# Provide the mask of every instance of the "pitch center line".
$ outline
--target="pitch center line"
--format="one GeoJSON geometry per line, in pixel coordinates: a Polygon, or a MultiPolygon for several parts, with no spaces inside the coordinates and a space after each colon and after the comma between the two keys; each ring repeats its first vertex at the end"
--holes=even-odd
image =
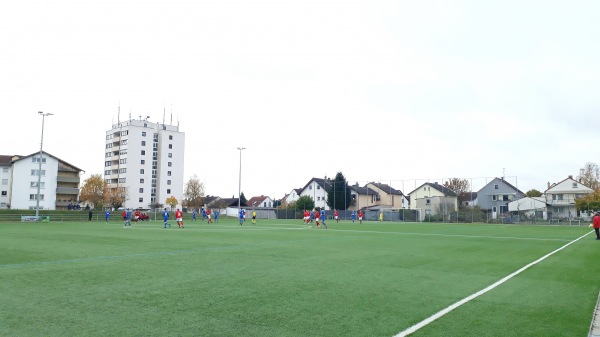
{"type": "Polygon", "coordinates": [[[438,312],[424,320],[414,325],[394,336],[395,337],[404,337],[413,333],[440,318],[446,314],[468,302],[492,290],[526,270],[567,247],[594,232],[592,230],[578,238],[549,253],[534,261],[487,287],[457,302],[438,312]]]}

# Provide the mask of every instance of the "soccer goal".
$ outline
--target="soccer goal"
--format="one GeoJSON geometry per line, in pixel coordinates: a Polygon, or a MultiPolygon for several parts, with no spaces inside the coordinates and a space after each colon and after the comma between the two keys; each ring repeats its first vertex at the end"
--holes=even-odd
{"type": "Polygon", "coordinates": [[[383,221],[408,222],[421,222],[421,208],[413,209],[407,209],[381,208],[377,219],[383,221]]]}

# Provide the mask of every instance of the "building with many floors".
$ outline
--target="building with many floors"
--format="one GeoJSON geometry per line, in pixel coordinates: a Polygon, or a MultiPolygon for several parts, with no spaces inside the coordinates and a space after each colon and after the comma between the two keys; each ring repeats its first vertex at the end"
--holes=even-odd
{"type": "Polygon", "coordinates": [[[42,152],[40,160],[40,153],[37,152],[26,156],[0,156],[0,177],[1,181],[0,190],[0,208],[25,209],[35,210],[37,206],[38,186],[38,178],[40,188],[39,208],[48,210],[67,209],[69,204],[74,205],[79,202],[80,184],[80,175],[83,170],[46,152],[42,152]]]}
{"type": "Polygon", "coordinates": [[[122,193],[126,197],[122,207],[134,209],[149,209],[151,205],[162,204],[166,206],[166,199],[173,196],[181,203],[183,194],[185,133],[179,131],[179,125],[168,125],[164,123],[153,123],[146,120],[129,119],[112,125],[111,129],[106,131],[104,178],[109,188],[122,193]]]}

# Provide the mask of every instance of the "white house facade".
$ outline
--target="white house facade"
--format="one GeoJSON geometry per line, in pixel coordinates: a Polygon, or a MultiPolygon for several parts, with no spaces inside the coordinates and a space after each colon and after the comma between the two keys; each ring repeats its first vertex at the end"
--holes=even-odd
{"type": "Polygon", "coordinates": [[[331,186],[328,180],[320,178],[312,178],[302,189],[300,196],[308,196],[312,198],[315,204],[315,208],[319,208],[323,209],[328,210],[330,209],[326,202],[327,198],[327,189],[331,186]]]}
{"type": "MultiPolygon", "coordinates": [[[[41,170],[39,208],[48,210],[65,209],[69,203],[74,205],[78,203],[79,199],[80,185],[80,173],[82,170],[55,157],[43,151],[41,170]]],[[[9,201],[11,209],[36,209],[37,205],[37,195],[39,164],[40,159],[39,152],[31,155],[23,157],[15,157],[12,162],[12,175],[10,181],[10,196],[9,201]]]]}
{"type": "Polygon", "coordinates": [[[548,186],[548,189],[543,193],[546,197],[546,204],[548,204],[548,217],[551,219],[571,219],[582,216],[576,208],[575,200],[588,194],[594,191],[590,188],[573,179],[573,176],[568,176],[568,178],[560,182],[548,186]]]}
{"type": "Polygon", "coordinates": [[[509,202],[508,207],[508,211],[512,213],[518,213],[519,216],[524,216],[531,219],[542,219],[546,220],[548,213],[546,202],[546,196],[540,197],[526,197],[516,200],[509,202]]]}
{"type": "Polygon", "coordinates": [[[410,209],[421,209],[420,216],[422,221],[426,215],[435,215],[440,214],[445,216],[451,212],[458,210],[458,202],[457,193],[436,182],[434,183],[425,183],[409,193],[410,203],[410,209]]]}
{"type": "Polygon", "coordinates": [[[4,155],[0,155],[0,209],[7,209],[10,205],[10,195],[11,191],[10,187],[12,167],[12,156],[4,155]]]}

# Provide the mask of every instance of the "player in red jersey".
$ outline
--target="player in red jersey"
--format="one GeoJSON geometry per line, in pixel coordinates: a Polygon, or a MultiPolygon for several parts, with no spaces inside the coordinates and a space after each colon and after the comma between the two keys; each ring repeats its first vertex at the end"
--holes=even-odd
{"type": "Polygon", "coordinates": [[[320,226],[320,212],[316,210],[315,210],[314,214],[316,226],[314,227],[319,228],[320,226]]]}
{"type": "Polygon", "coordinates": [[[137,223],[139,219],[141,214],[140,210],[136,210],[134,213],[134,221],[137,223]]]}
{"type": "Polygon", "coordinates": [[[206,212],[207,219],[207,223],[212,223],[211,216],[211,209],[207,209],[206,212]]]}
{"type": "Polygon", "coordinates": [[[362,211],[363,210],[359,211],[358,215],[359,219],[359,223],[362,224],[362,221],[364,214],[362,211]]]}
{"type": "Polygon", "coordinates": [[[334,211],[334,218],[338,224],[339,222],[339,213],[337,209],[335,210],[334,211]]]}
{"type": "Polygon", "coordinates": [[[175,213],[175,218],[179,228],[184,228],[184,223],[182,217],[182,213],[178,208],[175,213]]]}

